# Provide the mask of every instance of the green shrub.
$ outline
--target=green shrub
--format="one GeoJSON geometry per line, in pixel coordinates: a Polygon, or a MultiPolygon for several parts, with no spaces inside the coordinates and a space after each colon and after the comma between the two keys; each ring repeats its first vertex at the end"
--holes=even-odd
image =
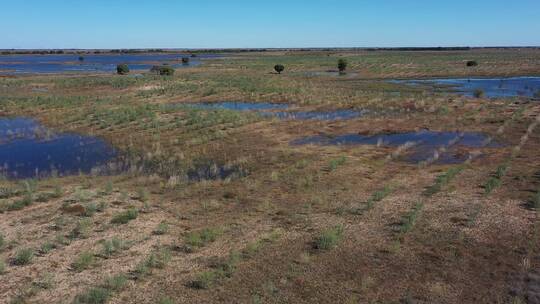
{"type": "Polygon", "coordinates": [[[75,297],[73,304],[105,304],[108,300],[110,296],[110,291],[104,288],[96,287],[98,288],[92,288],[86,292],[75,297]]]}
{"type": "Polygon", "coordinates": [[[130,71],[129,66],[126,64],[120,64],[118,65],[117,66],[117,74],[121,75],[125,75],[129,73],[130,71]]]}
{"type": "Polygon", "coordinates": [[[190,62],[190,58],[188,57],[183,57],[181,60],[183,64],[188,64],[190,62]]]}
{"type": "Polygon", "coordinates": [[[50,242],[45,242],[45,243],[41,245],[40,249],[40,253],[42,254],[46,254],[53,250],[55,248],[55,244],[50,242]]]}
{"type": "Polygon", "coordinates": [[[423,203],[419,202],[412,209],[412,210],[402,217],[400,224],[399,232],[403,234],[409,232],[414,226],[419,213],[420,213],[423,208],[423,203]]]}
{"type": "Polygon", "coordinates": [[[540,210],[540,191],[538,191],[534,196],[531,201],[531,208],[538,210],[540,210]]]}
{"type": "Polygon", "coordinates": [[[321,250],[327,250],[335,248],[341,240],[343,236],[343,226],[340,225],[323,231],[320,236],[316,238],[315,243],[315,248],[321,250]]]}
{"type": "Polygon", "coordinates": [[[341,73],[345,72],[345,71],[347,68],[348,64],[347,60],[343,59],[339,59],[338,62],[338,66],[337,64],[339,72],[341,73]]]}
{"type": "Polygon", "coordinates": [[[283,65],[279,64],[278,64],[274,66],[274,70],[279,74],[281,74],[285,69],[285,67],[283,65]]]}
{"type": "Polygon", "coordinates": [[[84,270],[89,268],[94,262],[94,256],[92,253],[88,252],[82,252],[73,263],[72,266],[75,271],[80,272],[84,270]]]}
{"type": "Polygon", "coordinates": [[[162,76],[173,76],[175,72],[175,69],[170,66],[161,66],[159,70],[159,74],[162,76]]]}
{"type": "Polygon", "coordinates": [[[334,159],[330,160],[329,165],[330,172],[335,170],[340,166],[344,165],[346,161],[346,157],[345,156],[341,156],[341,157],[334,159]]]}
{"type": "Polygon", "coordinates": [[[1,260],[0,261],[0,275],[4,273],[5,273],[6,265],[5,261],[1,260]]]}
{"type": "Polygon", "coordinates": [[[133,208],[131,208],[114,216],[111,221],[111,223],[116,224],[126,224],[130,221],[136,219],[138,216],[138,210],[133,208]]]}
{"type": "Polygon", "coordinates": [[[0,233],[0,250],[1,252],[4,247],[5,243],[5,239],[2,233],[0,233]]]}
{"type": "Polygon", "coordinates": [[[32,260],[34,256],[34,252],[32,249],[26,248],[22,248],[24,249],[19,249],[16,253],[13,263],[20,266],[29,264],[32,260]]]}
{"type": "Polygon", "coordinates": [[[467,61],[466,65],[468,66],[466,67],[473,67],[478,66],[478,62],[473,60],[469,60],[471,61],[467,61]]]}

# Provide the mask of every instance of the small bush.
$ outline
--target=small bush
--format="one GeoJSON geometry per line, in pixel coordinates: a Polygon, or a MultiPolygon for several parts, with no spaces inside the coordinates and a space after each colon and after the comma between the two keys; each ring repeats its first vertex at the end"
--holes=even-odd
{"type": "Polygon", "coordinates": [[[0,251],[2,250],[5,244],[5,240],[3,235],[4,234],[0,233],[0,251]]]}
{"type": "Polygon", "coordinates": [[[45,242],[47,243],[42,244],[40,248],[40,253],[42,254],[46,254],[53,250],[55,248],[55,244],[50,242],[45,242]]]}
{"type": "Polygon", "coordinates": [[[538,191],[534,196],[531,201],[531,208],[538,210],[540,210],[540,191],[538,191]]]}
{"type": "Polygon", "coordinates": [[[2,260],[0,260],[0,275],[5,273],[6,265],[4,261],[2,260]]]}
{"type": "Polygon", "coordinates": [[[283,65],[279,64],[278,64],[274,66],[274,70],[279,74],[281,74],[285,69],[285,67],[283,65]]]}
{"type": "Polygon", "coordinates": [[[335,227],[328,229],[322,232],[320,236],[315,240],[315,248],[321,250],[327,250],[335,248],[341,240],[343,236],[343,226],[340,225],[335,227]]]}
{"type": "Polygon", "coordinates": [[[117,74],[121,75],[125,75],[129,73],[130,71],[129,66],[126,64],[120,64],[118,65],[117,66],[117,74]]]}
{"type": "Polygon", "coordinates": [[[79,295],[74,298],[73,304],[105,304],[108,300],[110,296],[110,291],[104,288],[102,288],[96,287],[98,288],[93,288],[84,293],[79,295]]]}
{"type": "Polygon", "coordinates": [[[340,166],[344,165],[346,161],[346,157],[345,156],[341,156],[341,157],[334,159],[332,159],[329,163],[329,167],[330,171],[334,171],[335,170],[340,166]]]}
{"type": "Polygon", "coordinates": [[[190,58],[188,57],[183,57],[181,60],[183,64],[188,64],[190,62],[190,58]]]}
{"type": "Polygon", "coordinates": [[[72,266],[75,271],[80,272],[84,270],[89,268],[94,262],[94,256],[92,253],[88,252],[82,252],[73,263],[72,266]]]}
{"type": "Polygon", "coordinates": [[[33,250],[28,248],[24,248],[17,251],[13,261],[13,264],[18,265],[20,266],[29,264],[32,260],[34,256],[34,252],[33,250]]]}
{"type": "Polygon", "coordinates": [[[78,59],[81,63],[82,62],[86,59],[82,56],[79,56],[78,59]]]}
{"type": "Polygon", "coordinates": [[[346,71],[348,64],[348,62],[344,59],[339,59],[338,62],[338,69],[340,73],[342,73],[346,71]]]}
{"type": "Polygon", "coordinates": [[[472,61],[467,61],[466,65],[468,66],[466,67],[473,67],[478,66],[478,62],[476,61],[470,60],[472,61]]]}
{"type": "Polygon", "coordinates": [[[136,219],[138,216],[138,211],[139,210],[132,208],[116,215],[112,218],[111,223],[116,224],[126,224],[130,221],[136,219]]]}
{"type": "Polygon", "coordinates": [[[160,75],[163,76],[173,76],[175,72],[175,69],[169,66],[161,66],[159,72],[160,75]]]}
{"type": "Polygon", "coordinates": [[[475,91],[474,89],[473,96],[476,98],[482,98],[486,95],[485,94],[484,90],[480,89],[476,89],[475,91]]]}

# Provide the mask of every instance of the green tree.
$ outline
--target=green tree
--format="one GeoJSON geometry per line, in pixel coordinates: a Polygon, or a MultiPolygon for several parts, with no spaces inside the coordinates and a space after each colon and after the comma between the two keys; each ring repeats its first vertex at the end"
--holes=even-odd
{"type": "Polygon", "coordinates": [[[283,65],[279,64],[278,64],[274,66],[274,70],[279,74],[281,74],[281,72],[283,72],[285,68],[283,65]]]}
{"type": "Polygon", "coordinates": [[[348,64],[348,62],[344,59],[339,59],[338,62],[338,69],[340,73],[344,73],[347,68],[348,64]]]}

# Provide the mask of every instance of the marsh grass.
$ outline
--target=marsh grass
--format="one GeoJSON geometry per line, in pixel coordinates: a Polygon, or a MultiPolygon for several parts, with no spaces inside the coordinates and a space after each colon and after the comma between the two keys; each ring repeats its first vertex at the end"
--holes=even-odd
{"type": "Polygon", "coordinates": [[[499,166],[498,166],[495,172],[487,181],[484,185],[484,194],[487,195],[491,194],[496,188],[500,187],[502,183],[502,179],[506,174],[509,168],[509,164],[505,163],[499,166]]]}
{"type": "Polygon", "coordinates": [[[412,230],[416,223],[418,217],[424,206],[425,205],[421,202],[417,202],[409,212],[402,217],[400,222],[399,225],[398,232],[402,235],[407,233],[412,230]]]}
{"type": "Polygon", "coordinates": [[[321,232],[321,233],[315,240],[314,244],[314,248],[320,250],[327,250],[334,249],[339,243],[343,237],[344,228],[340,225],[327,229],[321,232]]]}
{"type": "Polygon", "coordinates": [[[428,196],[429,197],[434,195],[439,192],[453,180],[456,176],[462,172],[465,168],[464,166],[456,166],[458,167],[453,167],[447,170],[445,173],[440,175],[436,177],[434,184],[428,187],[423,193],[424,196],[428,196]]]}

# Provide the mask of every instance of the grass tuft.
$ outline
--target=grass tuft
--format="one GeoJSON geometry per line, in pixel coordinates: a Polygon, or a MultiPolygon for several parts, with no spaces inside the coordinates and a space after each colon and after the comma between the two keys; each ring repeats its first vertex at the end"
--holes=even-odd
{"type": "Polygon", "coordinates": [[[321,235],[316,238],[314,245],[315,249],[324,250],[329,250],[335,248],[341,240],[343,236],[343,232],[344,230],[343,226],[339,225],[332,228],[327,229],[322,232],[321,235]]]}

